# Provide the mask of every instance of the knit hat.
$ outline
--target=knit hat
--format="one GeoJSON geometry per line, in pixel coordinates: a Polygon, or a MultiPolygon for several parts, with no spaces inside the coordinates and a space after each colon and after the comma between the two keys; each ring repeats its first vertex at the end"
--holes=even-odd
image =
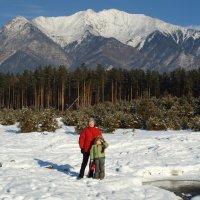
{"type": "MultiPolygon", "coordinates": [[[[94,143],[95,145],[97,141],[105,142],[104,138],[102,136],[98,136],[94,141],[94,143]]],[[[105,149],[105,146],[103,144],[101,151],[101,153],[104,153],[105,149]]]]}
{"type": "Polygon", "coordinates": [[[99,136],[95,138],[94,143],[95,144],[98,140],[104,142],[104,138],[101,136],[99,136]]]}
{"type": "Polygon", "coordinates": [[[90,119],[89,117],[89,122],[93,121],[95,125],[95,120],[92,116],[90,119]]]}

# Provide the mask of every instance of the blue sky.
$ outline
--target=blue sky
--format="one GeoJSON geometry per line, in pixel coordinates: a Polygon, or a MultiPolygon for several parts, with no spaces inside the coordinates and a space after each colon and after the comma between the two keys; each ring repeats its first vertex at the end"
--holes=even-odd
{"type": "Polygon", "coordinates": [[[185,26],[194,25],[200,25],[200,11],[199,13],[200,5],[200,0],[0,0],[0,28],[7,22],[16,16],[21,15],[29,19],[39,16],[63,16],[70,15],[76,12],[81,10],[92,9],[98,11],[105,9],[114,8],[131,13],[142,14],[160,19],[173,24],[185,26]]]}

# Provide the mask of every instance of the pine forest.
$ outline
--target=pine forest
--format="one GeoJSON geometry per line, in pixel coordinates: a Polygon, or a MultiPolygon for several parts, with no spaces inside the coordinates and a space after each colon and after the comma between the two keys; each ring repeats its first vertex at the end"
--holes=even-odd
{"type": "Polygon", "coordinates": [[[149,71],[143,71],[138,69],[132,70],[126,70],[113,68],[109,70],[104,69],[101,65],[97,65],[96,69],[92,70],[84,64],[83,64],[73,72],[68,70],[63,65],[56,69],[50,66],[46,67],[40,67],[33,71],[24,71],[22,74],[0,73],[0,124],[10,124],[21,121],[21,127],[24,123],[24,132],[35,131],[54,130],[52,127],[57,127],[55,120],[56,117],[62,117],[65,124],[76,126],[77,132],[87,125],[87,119],[91,116],[95,117],[97,124],[108,132],[112,132],[117,128],[141,128],[149,130],[164,130],[171,129],[175,130],[186,129],[200,130],[200,69],[196,70],[186,71],[182,68],[169,73],[161,73],[149,71]],[[45,122],[41,126],[41,121],[45,122]]]}

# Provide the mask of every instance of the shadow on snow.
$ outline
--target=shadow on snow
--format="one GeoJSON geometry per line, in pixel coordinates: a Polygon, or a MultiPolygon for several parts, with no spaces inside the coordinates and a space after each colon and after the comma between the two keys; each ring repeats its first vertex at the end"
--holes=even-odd
{"type": "Polygon", "coordinates": [[[60,172],[61,172],[73,177],[77,177],[79,174],[76,172],[72,171],[73,167],[72,166],[68,164],[62,165],[58,165],[54,163],[47,161],[43,161],[39,159],[34,158],[36,159],[33,160],[37,161],[38,164],[42,167],[50,168],[50,169],[59,171],[60,172]]]}
{"type": "Polygon", "coordinates": [[[17,134],[21,133],[20,129],[16,130],[17,129],[8,129],[4,131],[7,133],[12,133],[17,134]]]}

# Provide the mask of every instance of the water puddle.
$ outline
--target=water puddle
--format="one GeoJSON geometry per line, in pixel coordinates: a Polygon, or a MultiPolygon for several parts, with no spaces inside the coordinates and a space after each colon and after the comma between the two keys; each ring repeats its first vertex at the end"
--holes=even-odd
{"type": "Polygon", "coordinates": [[[200,181],[198,180],[157,180],[153,181],[143,182],[143,185],[151,185],[157,187],[173,192],[178,196],[179,196],[184,200],[189,200],[193,197],[200,195],[200,181]]]}

